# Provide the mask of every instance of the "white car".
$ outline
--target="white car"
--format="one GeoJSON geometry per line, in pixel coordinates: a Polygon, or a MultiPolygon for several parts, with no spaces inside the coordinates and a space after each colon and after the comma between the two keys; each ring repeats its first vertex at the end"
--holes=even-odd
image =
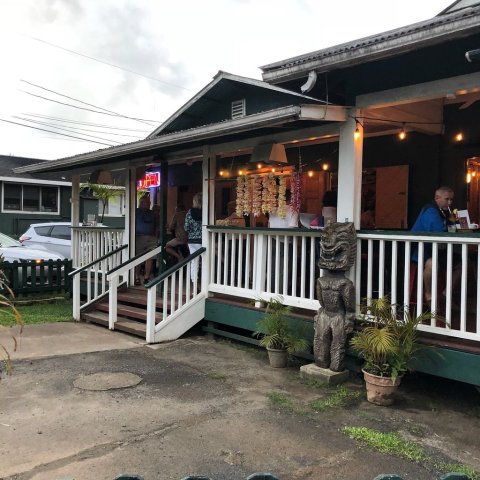
{"type": "MultiPolygon", "coordinates": [[[[0,232],[0,255],[5,262],[26,261],[34,261],[39,264],[45,260],[62,260],[65,258],[60,255],[52,253],[42,249],[35,249],[24,246],[16,240],[0,232]]],[[[30,267],[27,267],[26,274],[29,279],[31,275],[30,267]]],[[[22,269],[18,269],[18,277],[20,281],[22,277],[22,269]]],[[[40,267],[37,267],[37,275],[40,267]]]]}
{"type": "Polygon", "coordinates": [[[55,254],[61,255],[65,258],[72,258],[71,231],[71,222],[51,222],[47,223],[41,223],[31,224],[27,230],[19,239],[21,244],[32,248],[46,250],[55,254]]]}

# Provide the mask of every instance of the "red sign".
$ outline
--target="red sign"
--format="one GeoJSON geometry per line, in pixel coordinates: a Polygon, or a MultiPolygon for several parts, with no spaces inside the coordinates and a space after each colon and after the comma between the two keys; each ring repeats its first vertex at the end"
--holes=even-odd
{"type": "Polygon", "coordinates": [[[143,189],[160,186],[160,172],[146,172],[143,178],[143,179],[138,180],[137,185],[138,183],[138,189],[143,189]]]}

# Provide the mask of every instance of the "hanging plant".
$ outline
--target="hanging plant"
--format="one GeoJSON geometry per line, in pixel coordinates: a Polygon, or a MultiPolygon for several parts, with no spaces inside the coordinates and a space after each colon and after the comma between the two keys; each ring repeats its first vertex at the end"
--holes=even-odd
{"type": "Polygon", "coordinates": [[[285,218],[286,216],[286,176],[282,175],[279,180],[278,195],[278,207],[277,211],[280,218],[285,218]]]}
{"type": "Polygon", "coordinates": [[[236,215],[238,216],[242,216],[243,212],[244,202],[244,183],[245,177],[241,176],[239,176],[238,178],[237,176],[236,198],[236,215]]]}
{"type": "Polygon", "coordinates": [[[301,176],[299,172],[293,172],[291,179],[291,203],[292,209],[296,212],[300,212],[302,204],[302,191],[301,176]]]}
{"type": "Polygon", "coordinates": [[[277,205],[277,185],[275,177],[272,172],[264,178],[262,193],[262,213],[272,213],[276,209],[277,205]]]}
{"type": "Polygon", "coordinates": [[[255,217],[259,217],[262,212],[262,186],[260,177],[254,176],[252,180],[252,212],[255,217]]]}

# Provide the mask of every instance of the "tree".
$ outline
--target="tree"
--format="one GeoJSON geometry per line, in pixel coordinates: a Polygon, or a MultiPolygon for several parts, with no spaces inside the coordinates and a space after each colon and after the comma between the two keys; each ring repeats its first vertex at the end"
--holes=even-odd
{"type": "Polygon", "coordinates": [[[102,212],[100,222],[103,223],[106,207],[110,199],[120,196],[122,194],[122,190],[118,186],[114,185],[98,184],[88,182],[81,185],[81,188],[87,188],[91,191],[93,196],[102,202],[102,212]]]}

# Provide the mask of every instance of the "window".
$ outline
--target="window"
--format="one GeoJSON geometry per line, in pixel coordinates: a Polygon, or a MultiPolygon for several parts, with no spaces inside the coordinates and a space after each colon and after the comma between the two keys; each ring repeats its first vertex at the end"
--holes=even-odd
{"type": "Polygon", "coordinates": [[[53,227],[51,233],[50,231],[50,236],[56,238],[60,239],[69,240],[71,239],[71,229],[69,226],[65,225],[57,225],[53,227]]]}
{"type": "MultiPolygon", "coordinates": [[[[119,216],[124,215],[125,195],[122,193],[107,200],[107,204],[105,208],[105,215],[110,216],[119,216]]],[[[99,207],[99,215],[102,216],[103,203],[100,199],[98,209],[99,207]]]]}
{"type": "Polygon", "coordinates": [[[39,227],[34,227],[35,233],[40,236],[48,236],[51,226],[43,226],[39,227]]]}
{"type": "Polygon", "coordinates": [[[58,209],[59,187],[25,185],[5,183],[3,187],[3,211],[42,212],[47,212],[58,213],[58,209]]]}

